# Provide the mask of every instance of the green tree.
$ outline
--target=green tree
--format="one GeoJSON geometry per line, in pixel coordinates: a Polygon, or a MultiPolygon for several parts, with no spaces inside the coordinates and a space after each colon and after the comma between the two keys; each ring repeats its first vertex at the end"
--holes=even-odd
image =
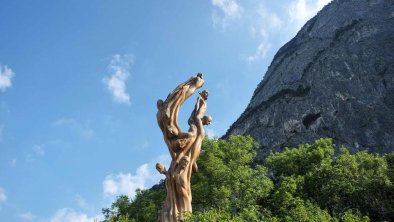
{"type": "MultiPolygon", "coordinates": [[[[267,159],[267,166],[270,171],[275,182],[275,192],[284,177],[289,177],[298,181],[296,190],[293,195],[311,203],[316,203],[320,208],[328,211],[331,215],[336,217],[341,220],[343,214],[350,215],[352,210],[356,210],[353,216],[358,218],[357,214],[366,215],[375,220],[388,220],[394,217],[394,211],[393,184],[389,176],[390,168],[388,167],[391,156],[389,153],[385,158],[375,154],[370,154],[364,151],[354,154],[350,154],[346,148],[342,147],[337,155],[334,157],[334,145],[331,139],[320,139],[311,144],[301,145],[293,149],[286,149],[284,152],[271,154],[267,159]]],[[[280,204],[278,203],[272,205],[274,209],[280,204]]]]}
{"type": "MultiPolygon", "coordinates": [[[[346,222],[359,221],[390,221],[394,216],[394,152],[387,154],[383,157],[365,152],[350,154],[346,148],[342,148],[335,154],[335,147],[331,139],[320,139],[311,144],[303,144],[291,149],[287,148],[283,152],[273,153],[268,156],[263,166],[255,163],[257,145],[250,136],[232,136],[228,141],[217,139],[204,139],[202,150],[198,163],[199,170],[192,176],[193,212],[186,221],[228,221],[232,222],[245,221],[270,221],[274,222],[289,221],[342,221],[346,222]]],[[[132,201],[126,196],[121,196],[112,204],[111,208],[102,209],[107,221],[129,222],[142,222],[157,221],[157,212],[161,209],[166,193],[162,182],[148,190],[138,190],[135,197],[132,201]]]]}
{"type": "Polygon", "coordinates": [[[157,212],[161,209],[163,202],[165,198],[165,191],[163,186],[157,185],[151,189],[145,190],[137,190],[134,200],[132,200],[127,196],[123,195],[118,197],[114,203],[112,203],[111,208],[107,208],[103,209],[103,213],[105,217],[105,222],[111,222],[111,218],[115,222],[121,221],[121,218],[124,222],[127,217],[130,222],[134,221],[157,222],[157,212]]]}
{"type": "Polygon", "coordinates": [[[267,172],[266,168],[260,165],[253,166],[253,161],[256,155],[256,150],[258,146],[250,136],[231,136],[228,141],[215,139],[212,140],[206,139],[203,145],[203,150],[198,161],[199,167],[199,171],[192,177],[193,207],[196,211],[207,211],[214,208],[231,212],[232,215],[246,213],[251,214],[250,209],[259,209],[258,200],[267,197],[273,186],[272,181],[266,176],[267,172]]]}

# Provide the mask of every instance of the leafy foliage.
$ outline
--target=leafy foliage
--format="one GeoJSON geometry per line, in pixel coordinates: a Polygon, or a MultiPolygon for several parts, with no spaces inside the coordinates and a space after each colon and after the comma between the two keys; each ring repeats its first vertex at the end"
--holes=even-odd
{"type": "Polygon", "coordinates": [[[118,197],[116,201],[112,204],[111,208],[104,208],[103,213],[106,219],[103,221],[108,222],[132,222],[136,221],[155,222],[157,221],[157,213],[161,208],[165,198],[165,189],[161,186],[156,186],[151,189],[147,190],[137,190],[134,200],[131,200],[128,196],[124,195],[118,197]]]}
{"type": "Polygon", "coordinates": [[[192,176],[193,204],[195,211],[204,211],[215,208],[231,212],[233,214],[241,212],[252,207],[258,208],[257,200],[267,197],[269,192],[272,188],[273,184],[266,175],[267,171],[266,168],[260,165],[252,167],[254,157],[256,156],[256,151],[257,145],[251,137],[233,136],[228,142],[223,140],[205,140],[203,146],[203,150],[198,161],[199,165],[199,172],[192,176]]]}
{"type": "MultiPolygon", "coordinates": [[[[227,141],[216,139],[205,139],[198,163],[199,170],[192,178],[193,202],[193,212],[185,221],[285,221],[391,221],[394,217],[394,152],[381,156],[364,152],[353,154],[343,147],[335,154],[335,149],[331,139],[320,139],[311,144],[304,144],[292,149],[288,149],[279,153],[273,153],[267,157],[264,165],[256,164],[254,160],[256,153],[257,145],[250,136],[233,136],[227,141]]],[[[148,190],[138,190],[135,198],[131,200],[126,196],[121,196],[112,204],[111,208],[102,209],[107,221],[156,221],[158,212],[165,198],[164,186],[160,184],[148,190]]]]}

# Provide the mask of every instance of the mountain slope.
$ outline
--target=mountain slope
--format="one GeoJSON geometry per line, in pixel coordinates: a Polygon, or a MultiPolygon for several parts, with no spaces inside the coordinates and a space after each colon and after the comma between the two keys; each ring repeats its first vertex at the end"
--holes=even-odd
{"type": "Polygon", "coordinates": [[[246,109],[238,119],[229,129],[224,137],[234,134],[250,135],[261,144],[260,156],[264,157],[272,150],[281,150],[284,146],[293,147],[304,142],[312,142],[319,137],[332,137],[337,146],[344,145],[354,152],[367,149],[371,152],[384,153],[394,149],[394,0],[337,0],[332,2],[320,11],[315,17],[308,21],[295,37],[281,48],[276,54],[263,79],[258,85],[250,102],[246,109]]]}

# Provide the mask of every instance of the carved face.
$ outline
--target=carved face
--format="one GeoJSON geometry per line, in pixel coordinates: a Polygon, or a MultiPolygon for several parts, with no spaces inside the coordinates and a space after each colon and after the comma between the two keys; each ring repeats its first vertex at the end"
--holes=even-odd
{"type": "Polygon", "coordinates": [[[190,158],[188,156],[184,156],[181,160],[180,162],[182,169],[186,167],[189,163],[190,162],[190,158]]]}
{"type": "Polygon", "coordinates": [[[168,126],[167,128],[170,135],[170,137],[176,137],[179,133],[178,129],[176,127],[172,126],[168,126]]]}
{"type": "Polygon", "coordinates": [[[210,116],[204,116],[202,119],[203,126],[204,125],[210,125],[212,121],[212,117],[210,116]]]}
{"type": "Polygon", "coordinates": [[[157,102],[157,108],[160,109],[162,108],[163,104],[163,100],[159,99],[157,102]]]}
{"type": "Polygon", "coordinates": [[[197,76],[192,77],[192,81],[191,84],[195,86],[195,89],[199,89],[200,88],[204,85],[205,81],[203,78],[203,77],[202,73],[198,73],[197,76]]]}
{"type": "Polygon", "coordinates": [[[208,98],[209,93],[208,92],[207,90],[204,90],[199,93],[203,98],[205,100],[209,99],[208,98]]]}
{"type": "Polygon", "coordinates": [[[160,163],[157,163],[156,166],[157,171],[160,173],[162,173],[165,169],[164,165],[160,163]]]}

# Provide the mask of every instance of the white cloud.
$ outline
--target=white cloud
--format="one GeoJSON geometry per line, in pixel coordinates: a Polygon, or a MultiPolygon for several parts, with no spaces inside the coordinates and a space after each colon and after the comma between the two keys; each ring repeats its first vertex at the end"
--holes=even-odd
{"type": "Polygon", "coordinates": [[[157,162],[163,163],[165,166],[169,166],[171,160],[170,159],[169,155],[160,155],[155,158],[148,163],[143,164],[139,166],[134,174],[130,173],[121,173],[108,175],[103,182],[103,192],[105,197],[109,199],[115,198],[117,196],[122,195],[126,195],[132,198],[135,196],[136,189],[146,189],[147,187],[159,182],[159,180],[164,177],[156,171],[155,166],[157,162]]]}
{"type": "Polygon", "coordinates": [[[89,208],[89,205],[84,198],[80,195],[76,195],[75,198],[75,202],[76,200],[77,204],[80,208],[87,209],[89,208]]]}
{"type": "Polygon", "coordinates": [[[267,8],[261,4],[258,8],[256,13],[249,12],[249,14],[253,15],[250,20],[250,33],[252,38],[259,38],[260,40],[257,46],[255,53],[249,56],[243,57],[249,62],[253,62],[266,57],[266,56],[271,49],[277,49],[295,35],[305,23],[327,4],[332,0],[293,0],[283,9],[288,13],[275,13],[274,8],[267,8]]]}
{"type": "Polygon", "coordinates": [[[237,19],[241,17],[241,12],[242,8],[239,5],[236,0],[211,0],[212,5],[216,8],[219,9],[220,13],[219,14],[218,10],[214,10],[212,15],[212,19],[214,27],[219,27],[224,30],[228,25],[229,21],[237,19]]]}
{"type": "Polygon", "coordinates": [[[102,215],[90,216],[84,213],[80,213],[70,208],[62,208],[61,210],[60,208],[50,220],[50,222],[93,222],[95,219],[99,220],[103,220],[103,219],[102,215]]]}
{"type": "Polygon", "coordinates": [[[137,189],[144,189],[146,181],[152,176],[150,171],[148,169],[148,164],[142,164],[136,171],[135,176],[130,173],[125,174],[121,173],[114,175],[108,175],[105,179],[103,183],[103,187],[104,195],[108,197],[122,195],[127,195],[134,198],[136,188],[137,189]]]}
{"type": "Polygon", "coordinates": [[[44,145],[34,145],[29,152],[28,151],[25,157],[27,158],[25,160],[28,162],[32,162],[39,158],[44,156],[45,154],[44,145]]]}
{"type": "Polygon", "coordinates": [[[4,203],[7,199],[6,193],[4,189],[1,187],[0,188],[0,205],[3,201],[4,203]]]}
{"type": "Polygon", "coordinates": [[[259,19],[264,23],[260,25],[263,25],[266,31],[271,30],[280,30],[283,26],[283,18],[280,18],[276,13],[271,10],[267,10],[263,5],[261,5],[258,7],[257,14],[258,14],[260,18],[259,19]]]}
{"type": "Polygon", "coordinates": [[[12,79],[15,74],[14,73],[10,68],[5,65],[5,66],[0,65],[0,90],[4,92],[6,89],[12,86],[12,79]]]}
{"type": "Polygon", "coordinates": [[[95,133],[96,132],[87,125],[89,124],[83,124],[79,122],[74,119],[70,118],[60,118],[52,123],[52,125],[57,126],[61,126],[70,128],[72,130],[78,134],[81,138],[85,139],[89,139],[93,137],[95,133]]]}
{"type": "Polygon", "coordinates": [[[246,57],[247,62],[253,62],[260,59],[265,58],[272,46],[272,40],[270,37],[270,33],[274,33],[278,32],[283,28],[284,24],[283,19],[279,17],[276,13],[271,10],[266,9],[262,4],[258,8],[256,13],[257,19],[252,18],[252,24],[250,29],[251,37],[259,39],[259,43],[256,50],[254,54],[246,57]]]}
{"type": "Polygon", "coordinates": [[[35,219],[37,217],[30,212],[26,212],[26,213],[19,214],[18,217],[24,220],[31,221],[35,219]]]}
{"type": "Polygon", "coordinates": [[[264,29],[260,30],[260,35],[261,41],[257,48],[255,53],[254,54],[247,57],[247,61],[252,62],[257,60],[261,58],[264,58],[270,49],[271,48],[271,44],[269,41],[267,31],[266,33],[264,29]]]}
{"type": "Polygon", "coordinates": [[[320,10],[332,0],[295,0],[289,4],[288,13],[289,19],[295,29],[298,30],[311,18],[320,10]]]}
{"type": "Polygon", "coordinates": [[[240,11],[240,7],[239,6],[235,0],[213,0],[211,1],[213,5],[221,9],[226,16],[232,16],[230,17],[239,16],[240,11]]]}
{"type": "Polygon", "coordinates": [[[113,98],[116,102],[126,104],[130,104],[130,97],[126,91],[126,82],[130,74],[129,71],[131,67],[134,63],[134,56],[129,54],[121,55],[118,54],[113,56],[109,65],[108,68],[112,76],[103,78],[103,82],[111,93],[113,98]]]}

